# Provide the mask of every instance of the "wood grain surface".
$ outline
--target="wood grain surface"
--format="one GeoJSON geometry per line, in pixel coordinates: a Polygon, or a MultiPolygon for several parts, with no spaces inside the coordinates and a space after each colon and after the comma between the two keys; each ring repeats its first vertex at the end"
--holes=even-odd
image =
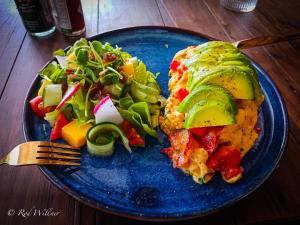
{"type": "MultiPolygon", "coordinates": [[[[218,39],[232,41],[259,36],[272,35],[285,35],[300,32],[300,1],[296,0],[260,0],[257,7],[253,12],[245,13],[237,13],[229,11],[221,7],[218,0],[82,0],[84,14],[87,31],[85,36],[90,36],[107,31],[125,27],[145,25],[155,25],[179,27],[203,33],[218,39]]],[[[246,50],[244,52],[263,67],[275,82],[283,96],[288,109],[290,130],[287,150],[277,169],[262,187],[246,198],[234,205],[212,215],[183,222],[174,222],[174,224],[235,224],[295,224],[300,221],[300,110],[300,40],[246,50]]],[[[28,36],[12,0],[3,0],[0,9],[0,120],[0,156],[4,155],[17,144],[24,141],[22,130],[22,110],[24,98],[32,80],[40,69],[52,56],[52,51],[58,48],[63,48],[77,40],[67,38],[58,32],[48,38],[38,39],[28,36]]],[[[93,209],[78,202],[61,191],[45,178],[36,166],[18,168],[4,165],[0,170],[0,225],[16,225],[20,224],[33,225],[41,224],[46,225],[54,224],[58,225],[153,224],[150,222],[140,222],[107,214],[93,209]],[[40,209],[52,208],[60,214],[55,217],[43,217],[33,216],[26,218],[19,216],[8,216],[8,210],[13,209],[17,210],[22,209],[30,210],[33,208],[40,209]]]]}

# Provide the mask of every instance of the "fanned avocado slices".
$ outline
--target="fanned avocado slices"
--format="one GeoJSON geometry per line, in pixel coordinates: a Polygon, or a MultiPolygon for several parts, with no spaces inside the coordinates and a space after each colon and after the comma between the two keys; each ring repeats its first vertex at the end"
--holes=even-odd
{"type": "Polygon", "coordinates": [[[189,91],[191,91],[203,84],[212,84],[221,86],[228,90],[236,99],[253,99],[258,96],[261,96],[262,94],[258,80],[258,75],[248,58],[241,53],[238,48],[235,47],[230,43],[219,41],[213,41],[202,44],[196,47],[195,55],[185,61],[185,65],[187,66],[189,73],[189,77],[187,87],[189,91]],[[241,84],[239,89],[239,84],[241,84]]]}
{"type": "Polygon", "coordinates": [[[180,104],[177,110],[178,112],[185,113],[189,111],[195,104],[203,100],[209,101],[214,100],[220,101],[221,102],[225,104],[228,108],[227,110],[233,113],[235,115],[237,111],[237,107],[235,102],[231,94],[225,89],[221,87],[213,85],[202,85],[192,91],[180,104]]]}

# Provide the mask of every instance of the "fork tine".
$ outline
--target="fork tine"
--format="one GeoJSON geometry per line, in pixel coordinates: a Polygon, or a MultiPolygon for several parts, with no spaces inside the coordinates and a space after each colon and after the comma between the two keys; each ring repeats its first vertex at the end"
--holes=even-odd
{"type": "Polygon", "coordinates": [[[47,153],[45,152],[56,153],[61,153],[66,154],[79,155],[82,153],[78,151],[67,150],[61,149],[60,149],[44,147],[39,147],[37,152],[39,153],[43,152],[47,153]]]}
{"type": "Polygon", "coordinates": [[[80,157],[69,156],[63,155],[52,153],[38,153],[36,156],[36,158],[44,158],[59,159],[65,159],[80,160],[80,157]]]}
{"type": "Polygon", "coordinates": [[[42,165],[61,165],[76,166],[80,166],[80,163],[76,162],[68,161],[59,160],[43,159],[38,159],[37,163],[35,164],[42,165]]]}
{"type": "Polygon", "coordinates": [[[80,150],[80,148],[74,147],[69,145],[63,144],[52,142],[46,142],[40,141],[38,144],[38,146],[49,147],[55,147],[60,148],[73,149],[80,150]]]}

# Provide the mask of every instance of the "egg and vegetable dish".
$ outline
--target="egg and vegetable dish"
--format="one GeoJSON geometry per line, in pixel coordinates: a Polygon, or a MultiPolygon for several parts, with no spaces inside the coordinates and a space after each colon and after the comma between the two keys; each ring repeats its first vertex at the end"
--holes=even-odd
{"type": "Polygon", "coordinates": [[[90,154],[103,157],[113,155],[115,141],[120,141],[130,153],[134,147],[144,147],[146,134],[154,137],[158,136],[157,129],[161,128],[168,137],[171,145],[161,151],[172,160],[174,168],[179,168],[184,172],[192,176],[196,183],[206,183],[213,177],[216,172],[220,172],[226,182],[233,183],[242,177],[243,170],[240,164],[242,158],[253,146],[259,134],[260,129],[256,127],[258,118],[258,110],[264,99],[258,80],[258,76],[255,69],[247,58],[235,47],[229,43],[218,41],[213,41],[197,46],[192,46],[178,52],[171,63],[169,73],[170,77],[169,84],[170,95],[166,100],[161,94],[161,89],[156,79],[159,74],[154,74],[147,70],[144,63],[118,47],[113,47],[108,43],[104,44],[98,41],[88,41],[82,38],[76,42],[67,52],[61,49],[54,52],[57,62],[53,61],[38,73],[42,78],[41,84],[37,96],[29,102],[32,110],[35,114],[49,123],[52,128],[49,139],[52,141],[62,138],[72,146],[79,147],[86,145],[90,154]]]}
{"type": "Polygon", "coordinates": [[[240,164],[242,157],[252,148],[259,133],[259,128],[257,128],[258,110],[264,99],[258,80],[258,75],[248,59],[235,47],[229,43],[218,41],[212,41],[198,46],[192,46],[178,52],[171,63],[169,73],[170,77],[169,84],[170,95],[166,103],[164,115],[160,116],[159,122],[162,129],[169,137],[171,147],[161,150],[173,161],[173,167],[182,169],[185,173],[190,174],[196,183],[207,183],[213,177],[216,172],[220,172],[224,180],[229,183],[233,183],[241,178],[243,170],[240,164]]]}

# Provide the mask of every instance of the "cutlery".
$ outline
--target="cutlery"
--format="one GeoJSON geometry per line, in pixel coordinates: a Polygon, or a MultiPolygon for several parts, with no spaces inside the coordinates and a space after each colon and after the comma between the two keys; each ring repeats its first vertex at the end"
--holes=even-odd
{"type": "Polygon", "coordinates": [[[231,43],[236,47],[240,49],[246,49],[261,46],[276,43],[284,41],[289,41],[293,40],[300,39],[300,32],[299,34],[295,34],[284,36],[266,36],[253,38],[241,40],[231,43]]]}
{"type": "Polygon", "coordinates": [[[24,143],[18,145],[13,149],[4,157],[0,160],[0,164],[7,164],[15,166],[26,165],[57,165],[80,166],[80,157],[81,153],[79,152],[80,148],[76,148],[68,145],[51,142],[37,141],[28,142],[24,143]]]}

